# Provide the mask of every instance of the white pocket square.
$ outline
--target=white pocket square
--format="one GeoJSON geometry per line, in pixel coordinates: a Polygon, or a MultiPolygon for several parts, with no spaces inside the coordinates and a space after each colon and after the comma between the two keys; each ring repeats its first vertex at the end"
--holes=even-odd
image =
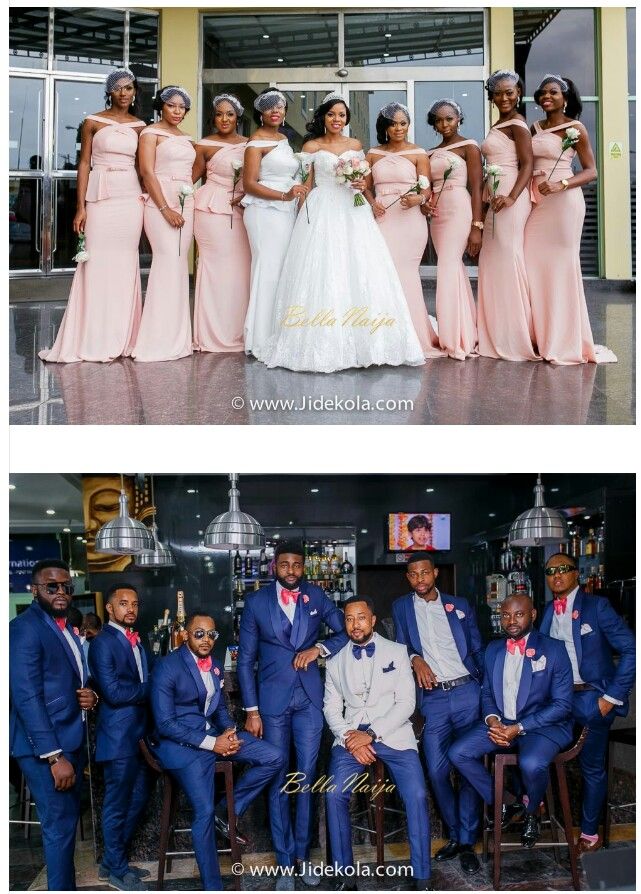
{"type": "Polygon", "coordinates": [[[532,672],[536,672],[544,670],[546,666],[546,656],[542,655],[538,660],[532,660],[532,672]]]}
{"type": "Polygon", "coordinates": [[[456,614],[459,619],[461,619],[465,618],[465,614],[464,612],[460,610],[456,610],[456,614]]]}
{"type": "Polygon", "coordinates": [[[583,635],[593,632],[591,626],[587,623],[583,623],[581,626],[580,630],[580,634],[583,635]]]}
{"type": "Polygon", "coordinates": [[[315,609],[310,612],[310,617],[318,614],[318,611],[319,610],[315,609]]]}

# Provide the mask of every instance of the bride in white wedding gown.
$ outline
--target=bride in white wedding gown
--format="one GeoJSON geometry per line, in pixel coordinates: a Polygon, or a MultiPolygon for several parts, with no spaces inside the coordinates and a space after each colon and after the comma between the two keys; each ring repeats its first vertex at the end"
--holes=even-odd
{"type": "Polygon", "coordinates": [[[349,110],[338,94],[329,94],[318,107],[308,131],[324,134],[306,143],[307,159],[312,162],[315,185],[307,199],[307,214],[304,208],[299,212],[282,270],[274,304],[274,335],[256,349],[256,356],[268,366],[328,373],[343,369],[376,365],[422,365],[424,358],[393,261],[369,205],[354,206],[354,188],[336,181],[335,166],[339,158],[354,156],[364,158],[359,142],[342,136],[342,129],[349,121],[349,110]]]}

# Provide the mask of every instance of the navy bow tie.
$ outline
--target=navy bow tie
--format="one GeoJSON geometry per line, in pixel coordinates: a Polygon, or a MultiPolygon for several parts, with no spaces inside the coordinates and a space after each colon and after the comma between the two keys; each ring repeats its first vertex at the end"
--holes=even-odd
{"type": "Polygon", "coordinates": [[[362,656],[362,652],[365,651],[366,655],[370,658],[373,656],[375,649],[375,642],[371,642],[365,646],[360,646],[353,643],[352,649],[354,657],[358,660],[361,660],[362,656]]]}

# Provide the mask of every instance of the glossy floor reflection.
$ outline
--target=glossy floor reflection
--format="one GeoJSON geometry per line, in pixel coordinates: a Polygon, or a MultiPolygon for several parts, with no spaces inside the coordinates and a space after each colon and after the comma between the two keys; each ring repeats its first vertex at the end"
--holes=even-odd
{"type": "MultiPolygon", "coordinates": [[[[635,295],[627,289],[613,289],[612,284],[594,281],[585,284],[595,341],[608,346],[619,356],[618,364],[553,367],[545,363],[517,363],[475,357],[462,363],[447,358],[429,361],[422,367],[380,367],[329,374],[297,373],[280,369],[271,370],[242,354],[199,354],[173,362],[141,364],[124,359],[107,364],[86,363],[45,365],[37,358],[38,350],[53,343],[65,306],[59,302],[21,302],[10,305],[10,423],[16,425],[51,424],[570,424],[633,424],[635,420],[634,364],[635,295]]],[[[433,310],[433,288],[426,287],[428,309],[433,310]]]]}

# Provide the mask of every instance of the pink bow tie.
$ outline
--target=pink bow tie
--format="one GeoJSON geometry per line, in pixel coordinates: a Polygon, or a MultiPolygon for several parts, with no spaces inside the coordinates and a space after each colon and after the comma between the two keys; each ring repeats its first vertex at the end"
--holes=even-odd
{"type": "Polygon", "coordinates": [[[206,672],[210,671],[212,666],[212,662],[211,655],[205,658],[197,659],[197,664],[200,671],[206,672]]]}
{"type": "Polygon", "coordinates": [[[522,656],[525,652],[526,642],[525,638],[517,640],[507,639],[506,644],[507,649],[510,654],[515,654],[517,648],[522,656]]]}
{"type": "Polygon", "coordinates": [[[563,597],[559,598],[554,598],[554,610],[556,615],[566,612],[567,602],[567,597],[563,597]]]}
{"type": "Polygon", "coordinates": [[[125,634],[133,649],[134,647],[139,644],[140,640],[139,634],[134,631],[125,630],[125,634]]]}
{"type": "Polygon", "coordinates": [[[280,596],[282,602],[285,606],[291,601],[296,604],[299,596],[299,591],[293,591],[283,588],[282,588],[280,596]]]}

